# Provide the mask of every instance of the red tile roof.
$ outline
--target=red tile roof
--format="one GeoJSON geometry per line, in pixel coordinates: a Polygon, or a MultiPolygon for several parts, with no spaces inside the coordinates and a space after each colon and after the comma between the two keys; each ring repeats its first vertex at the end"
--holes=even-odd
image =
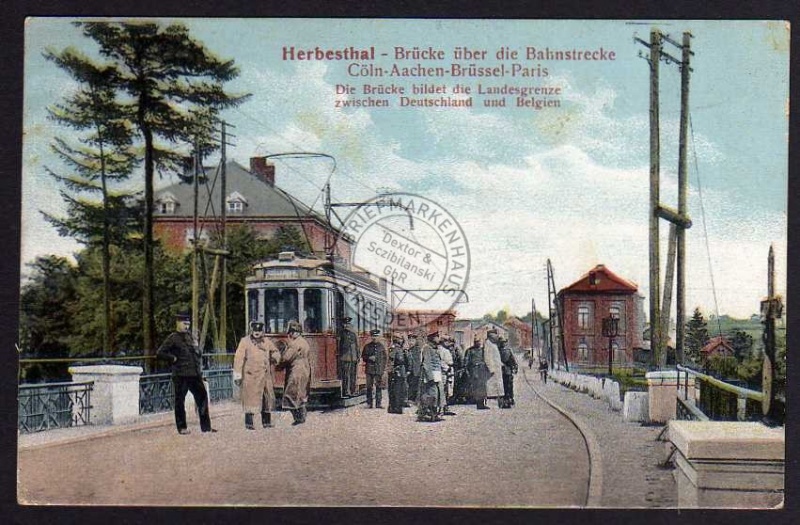
{"type": "Polygon", "coordinates": [[[720,346],[729,353],[734,353],[734,350],[728,341],[724,336],[718,336],[710,339],[709,342],[700,350],[704,354],[715,352],[720,346]]]}
{"type": "Polygon", "coordinates": [[[599,264],[576,281],[567,287],[562,289],[560,293],[567,292],[635,292],[638,290],[638,286],[634,283],[617,275],[611,271],[602,264],[599,264]],[[594,277],[594,283],[592,283],[592,277],[594,277]]]}

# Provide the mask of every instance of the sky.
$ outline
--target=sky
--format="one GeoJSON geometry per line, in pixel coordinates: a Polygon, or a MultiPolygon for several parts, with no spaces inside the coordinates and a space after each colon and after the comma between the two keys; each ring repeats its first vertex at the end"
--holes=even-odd
{"type": "MultiPolygon", "coordinates": [[[[777,291],[785,295],[787,218],[789,28],[778,21],[669,21],[665,22],[506,20],[161,19],[188,25],[192,35],[218,56],[234,60],[241,74],[226,86],[230,92],[253,94],[245,104],[222,114],[235,134],[227,156],[248,167],[250,157],[297,151],[322,152],[335,158],[336,166],[322,159],[277,160],[276,184],[322,212],[320,192],[329,176],[334,201],[366,201],[382,189],[424,195],[449,212],[469,238],[470,262],[466,302],[455,305],[460,317],[476,317],[505,308],[520,315],[530,311],[532,298],[541,310],[547,303],[546,260],[552,261],[556,287],[566,287],[599,263],[639,285],[639,292],[648,297],[649,63],[639,54],[648,50],[633,38],[647,40],[653,27],[679,41],[684,30],[693,33],[690,89],[689,180],[688,212],[694,224],[687,232],[687,310],[699,307],[706,313],[749,318],[766,294],[767,252],[775,246],[777,291]],[[455,83],[471,86],[560,87],[559,106],[538,110],[517,106],[509,95],[506,107],[483,107],[483,97],[473,96],[473,107],[336,107],[336,101],[363,99],[362,85],[444,85],[449,93],[455,83]],[[448,65],[453,62],[488,67],[514,63],[548,70],[547,77],[455,78],[362,77],[349,74],[349,65],[361,60],[284,60],[283,49],[376,49],[375,66],[448,65]],[[525,59],[526,48],[542,50],[602,49],[616,53],[614,61],[525,59]],[[400,60],[395,47],[443,50],[445,60],[400,60]],[[484,60],[454,60],[456,46],[487,51],[484,60]],[[495,53],[503,47],[520,52],[518,59],[496,60],[495,53]],[[337,94],[336,85],[354,86],[357,94],[337,94]]],[[[81,248],[42,220],[40,212],[63,213],[57,186],[44,169],[64,169],[48,150],[53,138],[71,133],[47,119],[46,108],[76,88],[65,73],[43,59],[43,51],[74,46],[92,55],[95,47],[66,19],[32,18],[26,25],[21,265],[49,252],[66,256],[81,248]]],[[[676,208],[680,74],[677,65],[660,62],[661,196],[663,204],[676,208]]],[[[661,221],[663,273],[668,225],[661,221]]],[[[156,182],[161,188],[176,181],[166,176],[156,182]]],[[[679,49],[666,45],[665,50],[678,57],[679,49]]]]}

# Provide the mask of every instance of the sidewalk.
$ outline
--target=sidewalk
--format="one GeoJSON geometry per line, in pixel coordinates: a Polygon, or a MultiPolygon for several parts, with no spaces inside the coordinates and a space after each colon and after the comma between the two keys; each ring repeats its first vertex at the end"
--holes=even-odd
{"type": "MultiPolygon", "coordinates": [[[[171,426],[175,424],[174,414],[172,410],[151,414],[140,415],[138,420],[134,423],[118,425],[94,425],[71,427],[18,435],[18,450],[29,450],[80,442],[87,440],[117,435],[123,433],[167,426],[171,426]]],[[[232,413],[241,411],[241,406],[238,401],[227,400],[211,404],[210,411],[213,426],[215,417],[228,415],[232,413]]],[[[197,415],[187,409],[187,421],[191,424],[197,424],[197,415]]]]}
{"type": "Polygon", "coordinates": [[[576,421],[584,432],[592,435],[586,438],[596,443],[601,459],[592,458],[592,465],[599,463],[602,470],[600,506],[604,508],[675,508],[677,504],[677,489],[671,469],[659,466],[665,458],[663,441],[655,441],[663,426],[644,426],[640,423],[623,421],[622,412],[613,412],[607,403],[586,394],[578,393],[549,380],[546,385],[541,382],[535,370],[522,369],[518,381],[525,383],[543,398],[568,412],[576,421]]]}

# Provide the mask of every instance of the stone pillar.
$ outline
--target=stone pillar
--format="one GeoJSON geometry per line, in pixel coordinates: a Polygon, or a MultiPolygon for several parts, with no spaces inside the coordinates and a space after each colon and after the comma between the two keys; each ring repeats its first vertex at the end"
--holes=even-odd
{"type": "Polygon", "coordinates": [[[92,366],[75,366],[68,369],[74,382],[94,381],[94,386],[91,396],[91,423],[99,425],[109,425],[129,423],[137,420],[139,416],[139,378],[143,371],[142,367],[134,366],[108,365],[96,365],[92,366]]]}
{"type": "Polygon", "coordinates": [[[647,373],[646,378],[648,385],[648,405],[650,422],[664,423],[670,420],[675,419],[677,407],[677,383],[678,371],[657,371],[647,373]]]}
{"type": "Polygon", "coordinates": [[[683,421],[669,421],[669,440],[675,448],[675,474],[678,493],[678,508],[769,508],[782,505],[784,494],[785,428],[769,428],[757,422],[683,421]]]}

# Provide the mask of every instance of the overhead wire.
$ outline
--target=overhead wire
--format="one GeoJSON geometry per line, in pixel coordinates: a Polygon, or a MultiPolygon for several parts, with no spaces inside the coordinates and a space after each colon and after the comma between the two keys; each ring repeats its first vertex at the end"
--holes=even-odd
{"type": "Polygon", "coordinates": [[[717,335],[721,337],[722,333],[716,286],[715,282],[707,227],[707,223],[701,184],[699,165],[697,158],[696,143],[693,127],[692,115],[690,111],[689,118],[689,122],[692,139],[692,145],[693,157],[695,168],[695,172],[697,180],[698,193],[700,204],[701,214],[703,225],[704,239],[706,247],[707,257],[713,297],[717,323],[717,335]]]}

